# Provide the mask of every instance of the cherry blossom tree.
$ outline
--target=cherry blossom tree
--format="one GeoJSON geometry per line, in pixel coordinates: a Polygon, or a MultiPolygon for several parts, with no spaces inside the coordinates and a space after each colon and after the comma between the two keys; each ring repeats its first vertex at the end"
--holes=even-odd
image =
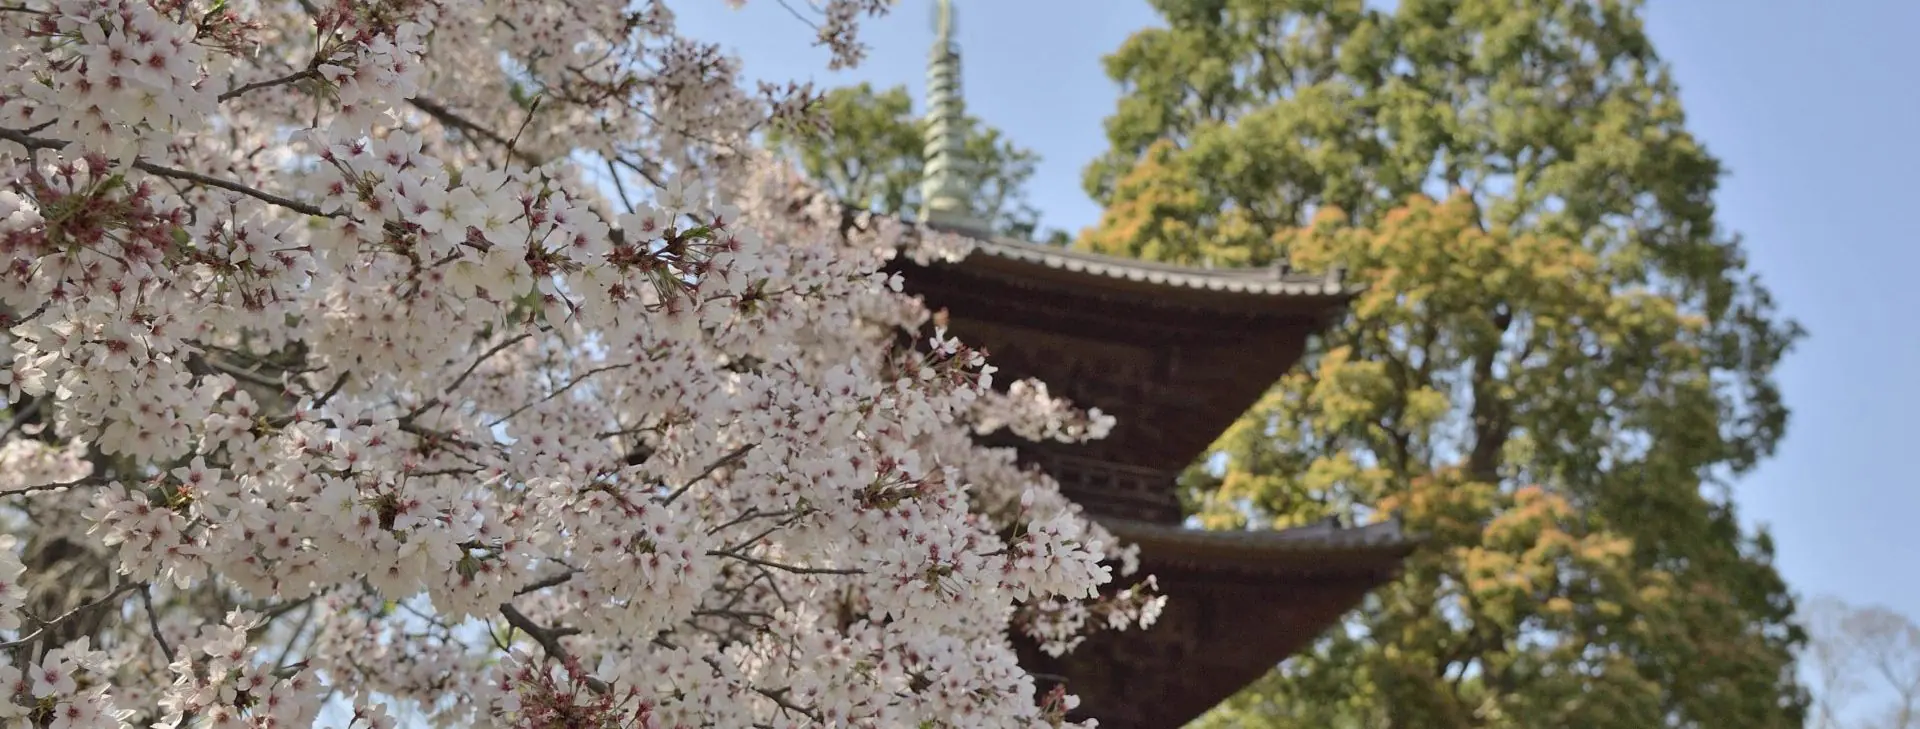
{"type": "MultiPolygon", "coordinates": [[[[1093,630],[1138,628],[1158,609],[1148,590],[1100,591],[1132,556],[1009,452],[976,446],[974,433],[1003,427],[1027,438],[1098,438],[1110,421],[1052,398],[1038,382],[996,389],[985,354],[950,338],[883,267],[894,255],[961,257],[967,243],[837,206],[746,143],[759,130],[812,124],[810,87],[747,82],[718,46],[681,36],[666,5],[521,0],[6,0],[0,7],[0,382],[7,400],[0,451],[0,720],[33,727],[310,727],[330,703],[352,727],[390,727],[389,699],[439,725],[624,727],[1061,726],[1072,697],[1040,695],[1015,658],[1016,639],[1061,653],[1093,630]]],[[[886,11],[887,0],[823,0],[813,24],[837,66],[859,61],[858,18],[886,11]]]]}

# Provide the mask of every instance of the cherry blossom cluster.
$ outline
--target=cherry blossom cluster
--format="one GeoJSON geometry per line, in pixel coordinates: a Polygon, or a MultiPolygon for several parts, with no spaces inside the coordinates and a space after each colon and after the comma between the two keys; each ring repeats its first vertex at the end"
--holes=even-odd
{"type": "Polygon", "coordinates": [[[984,435],[1004,427],[1023,438],[1034,441],[1055,440],[1066,442],[1078,442],[1103,438],[1109,433],[1115,421],[1096,407],[1081,411],[1065,399],[1052,397],[1044,382],[1029,379],[1012,383],[1006,392],[984,396],[976,426],[984,435]]]}
{"type": "MultiPolygon", "coordinates": [[[[1040,693],[1015,657],[1022,642],[1058,655],[1095,630],[1138,629],[1160,606],[1148,587],[1101,592],[1138,560],[1010,451],[976,444],[981,431],[1072,441],[1102,436],[1112,419],[1050,397],[1040,382],[1000,383],[986,354],[952,338],[885,267],[901,253],[923,260],[966,255],[966,241],[840,208],[746,144],[766,125],[813,123],[808,86],[746,83],[720,46],[679,36],[668,6],[516,0],[23,0],[0,12],[0,376],[6,399],[0,450],[0,719],[40,727],[395,726],[389,703],[427,724],[455,726],[1064,726],[1073,697],[1040,693]]],[[[827,1],[817,36],[841,65],[858,61],[857,19],[886,9],[878,0],[827,1]]]]}

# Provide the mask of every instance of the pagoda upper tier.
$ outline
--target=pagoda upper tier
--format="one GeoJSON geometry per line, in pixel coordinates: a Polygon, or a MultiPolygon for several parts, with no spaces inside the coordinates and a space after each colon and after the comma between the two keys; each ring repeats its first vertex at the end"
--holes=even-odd
{"type": "Polygon", "coordinates": [[[1108,438],[1085,444],[1018,444],[1025,456],[1053,473],[1065,492],[1094,514],[1172,525],[1182,520],[1173,480],[1299,359],[1309,338],[1336,316],[1355,292],[1335,274],[1301,274],[1284,268],[1213,270],[1129,260],[1004,239],[984,239],[973,253],[957,263],[920,266],[901,261],[907,291],[948,312],[951,333],[972,345],[983,346],[1007,378],[1035,377],[1079,407],[1097,407],[1118,421],[1108,438]]]}

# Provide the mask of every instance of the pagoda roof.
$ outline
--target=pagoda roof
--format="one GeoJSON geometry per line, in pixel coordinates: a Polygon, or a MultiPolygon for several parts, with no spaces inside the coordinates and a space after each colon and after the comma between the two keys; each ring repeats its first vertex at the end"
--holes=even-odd
{"type": "Polygon", "coordinates": [[[1287,266],[1223,268],[1185,266],[1088,252],[1003,237],[976,239],[975,253],[1075,274],[1169,287],[1265,297],[1308,297],[1344,301],[1361,289],[1343,283],[1340,274],[1312,274],[1290,270],[1287,266]]]}
{"type": "Polygon", "coordinates": [[[1024,645],[1022,660],[1039,676],[1066,678],[1067,689],[1082,699],[1074,718],[1095,718],[1110,729],[1164,729],[1187,724],[1302,649],[1363,601],[1368,593],[1391,580],[1420,541],[1404,533],[1396,520],[1345,529],[1331,522],[1285,529],[1214,531],[1104,517],[1098,521],[1123,541],[1139,545],[1140,569],[1133,579],[1151,575],[1166,602],[1157,622],[1148,628],[1096,633],[1067,655],[1052,658],[1024,645]]]}
{"type": "Polygon", "coordinates": [[[1306,319],[1322,325],[1328,316],[1341,310],[1363,288],[1347,283],[1338,269],[1320,274],[1296,271],[1284,263],[1265,267],[1218,268],[1178,265],[1113,256],[1003,237],[966,235],[974,250],[957,260],[897,261],[893,267],[947,272],[975,284],[985,280],[998,285],[1086,299],[1095,298],[1112,305],[1163,312],[1185,311],[1179,326],[1188,327],[1203,323],[1195,316],[1222,316],[1235,327],[1273,318],[1306,319]]]}
{"type": "Polygon", "coordinates": [[[1364,572],[1373,567],[1397,569],[1399,563],[1419,542],[1405,532],[1397,518],[1357,527],[1343,527],[1331,519],[1310,525],[1280,529],[1209,530],[1120,518],[1096,518],[1097,522],[1122,541],[1137,545],[1153,562],[1176,563],[1218,571],[1300,574],[1304,572],[1343,573],[1364,572]],[[1312,558],[1303,564],[1302,557],[1312,558]]]}

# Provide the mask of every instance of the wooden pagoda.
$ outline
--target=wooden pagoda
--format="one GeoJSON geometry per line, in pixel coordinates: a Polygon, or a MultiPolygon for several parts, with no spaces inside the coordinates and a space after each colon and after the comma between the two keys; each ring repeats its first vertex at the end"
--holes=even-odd
{"type": "Polygon", "coordinates": [[[1045,687],[1062,680],[1083,701],[1078,712],[1114,729],[1164,729],[1185,724],[1262,675],[1336,622],[1372,589],[1390,580],[1413,546],[1392,522],[1345,530],[1330,524],[1283,530],[1218,532],[1185,528],[1175,489],[1176,477],[1299,358],[1307,341],[1351,296],[1336,278],[1267,270],[1197,270],[1080,253],[1009,240],[983,240],[973,254],[953,264],[899,264],[909,292],[948,312],[950,331],[967,343],[985,347],[1006,380],[1033,376],[1081,407],[1097,407],[1117,418],[1109,437],[1083,444],[1021,443],[1021,458],[1048,471],[1074,500],[1118,537],[1141,546],[1139,579],[1152,574],[1168,601],[1157,623],[1149,629],[1102,633],[1058,660],[1026,647],[1022,659],[1045,687]]]}
{"type": "Polygon", "coordinates": [[[1151,629],[1100,633],[1059,659],[1024,645],[1021,659],[1046,690],[1060,681],[1083,700],[1077,712],[1111,729],[1170,729],[1186,723],[1261,676],[1336,622],[1372,589],[1390,580],[1413,546],[1393,522],[1345,530],[1332,524],[1285,530],[1214,532],[1184,528],[1175,478],[1300,358],[1307,343],[1352,297],[1337,275],[1304,275],[1284,269],[1201,270],[1081,253],[986,235],[987,225],[969,211],[962,167],[964,113],[950,0],[938,0],[937,32],[929,67],[926,160],[920,219],[926,225],[975,238],[977,250],[954,264],[897,262],[909,292],[947,313],[951,333],[986,350],[1006,381],[1032,376],[1081,407],[1099,407],[1118,421],[1107,438],[1082,444],[1017,443],[1022,459],[1049,472],[1067,494],[1118,537],[1140,546],[1141,569],[1134,579],[1153,575],[1168,603],[1151,629]]]}

